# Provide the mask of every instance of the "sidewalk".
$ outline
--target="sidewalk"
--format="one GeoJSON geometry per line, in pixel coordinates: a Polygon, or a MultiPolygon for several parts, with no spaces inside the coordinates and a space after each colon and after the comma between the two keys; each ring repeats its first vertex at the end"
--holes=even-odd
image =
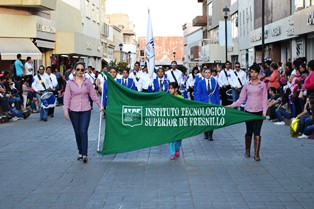
{"type": "Polygon", "coordinates": [[[155,208],[164,209],[209,209],[213,208],[220,209],[234,208],[239,209],[255,208],[286,209],[313,208],[314,202],[314,140],[290,138],[288,126],[274,126],[270,121],[265,121],[262,129],[261,162],[255,162],[253,158],[248,159],[244,157],[244,139],[245,127],[243,123],[214,131],[214,142],[204,141],[201,135],[184,140],[181,158],[172,161],[168,160],[168,146],[164,145],[124,154],[101,156],[96,154],[99,114],[97,107],[93,111],[89,132],[89,161],[86,165],[76,160],[77,153],[73,130],[70,121],[64,121],[62,107],[56,107],[55,118],[49,118],[47,122],[39,121],[39,114],[33,114],[27,119],[0,125],[0,157],[1,161],[0,186],[0,208],[6,209],[13,208],[58,209],[69,208],[78,209],[82,208],[93,209],[97,208],[114,209],[151,209],[155,208]]]}

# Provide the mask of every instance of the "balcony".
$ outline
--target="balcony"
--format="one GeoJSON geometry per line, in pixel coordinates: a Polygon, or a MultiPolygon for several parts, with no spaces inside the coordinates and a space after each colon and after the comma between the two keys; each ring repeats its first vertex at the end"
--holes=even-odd
{"type": "Polygon", "coordinates": [[[15,7],[26,7],[33,8],[44,11],[47,10],[55,10],[56,8],[56,0],[9,0],[11,1],[5,0],[0,0],[0,6],[15,7]]]}
{"type": "Polygon", "coordinates": [[[193,26],[206,26],[207,24],[207,17],[205,16],[196,16],[193,20],[193,26]]]}

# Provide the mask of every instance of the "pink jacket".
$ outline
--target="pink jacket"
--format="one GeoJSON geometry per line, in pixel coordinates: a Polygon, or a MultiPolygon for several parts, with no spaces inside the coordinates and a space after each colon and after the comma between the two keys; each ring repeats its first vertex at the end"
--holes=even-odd
{"type": "Polygon", "coordinates": [[[249,112],[258,112],[263,111],[264,116],[265,115],[267,111],[267,105],[268,101],[267,96],[267,88],[265,83],[261,81],[258,82],[257,85],[253,85],[250,80],[247,84],[245,84],[241,91],[239,99],[236,102],[232,103],[231,107],[237,107],[246,102],[245,110],[249,112]]]}
{"type": "Polygon", "coordinates": [[[89,79],[85,78],[83,78],[83,82],[81,86],[81,87],[75,82],[75,78],[68,81],[66,87],[64,95],[64,104],[63,106],[64,112],[73,111],[77,112],[86,111],[90,110],[91,108],[88,95],[89,96],[90,96],[93,101],[100,107],[101,107],[100,101],[92,84],[89,79]]]}
{"type": "Polygon", "coordinates": [[[305,80],[303,86],[302,84],[302,89],[311,90],[313,90],[314,88],[314,73],[312,72],[311,71],[309,75],[305,80]]]}

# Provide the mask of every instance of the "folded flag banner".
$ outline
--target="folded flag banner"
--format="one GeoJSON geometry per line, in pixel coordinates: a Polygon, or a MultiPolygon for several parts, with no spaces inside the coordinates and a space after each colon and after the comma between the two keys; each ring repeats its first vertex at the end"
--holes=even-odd
{"type": "Polygon", "coordinates": [[[232,108],[227,108],[222,106],[207,104],[179,98],[163,92],[153,93],[144,93],[131,90],[117,83],[107,74],[108,89],[107,94],[106,122],[104,142],[102,150],[97,153],[102,154],[111,154],[127,152],[163,144],[173,141],[186,138],[197,135],[204,132],[224,127],[234,124],[257,119],[263,120],[263,117],[239,111],[232,108]]]}

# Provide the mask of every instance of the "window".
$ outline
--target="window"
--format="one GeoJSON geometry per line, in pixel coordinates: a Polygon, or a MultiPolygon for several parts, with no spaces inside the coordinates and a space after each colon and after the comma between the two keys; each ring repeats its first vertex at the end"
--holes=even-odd
{"type": "Polygon", "coordinates": [[[305,0],[305,8],[306,8],[313,5],[314,1],[314,0],[305,0]]]}
{"type": "Polygon", "coordinates": [[[208,6],[208,26],[211,27],[212,25],[212,3],[209,3],[208,6]]]}
{"type": "Polygon", "coordinates": [[[238,36],[238,29],[237,25],[238,13],[236,13],[231,16],[232,32],[232,38],[237,38],[238,36]]]}
{"type": "Polygon", "coordinates": [[[144,50],[140,50],[140,56],[144,56],[144,50]]]}

